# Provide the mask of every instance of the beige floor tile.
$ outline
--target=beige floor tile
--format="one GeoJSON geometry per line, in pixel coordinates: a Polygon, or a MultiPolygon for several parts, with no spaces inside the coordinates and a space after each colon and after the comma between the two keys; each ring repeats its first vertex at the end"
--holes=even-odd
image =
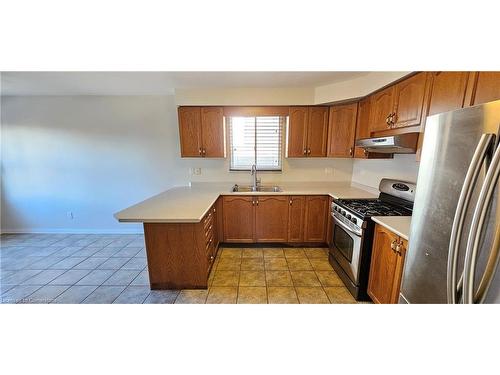
{"type": "Polygon", "coordinates": [[[240,270],[241,260],[241,258],[237,258],[230,257],[226,258],[222,258],[218,261],[217,266],[216,265],[217,270],[240,270]]]}
{"type": "Polygon", "coordinates": [[[263,271],[264,269],[264,258],[242,258],[241,265],[241,270],[259,270],[263,271]]]}
{"type": "Polygon", "coordinates": [[[272,304],[295,304],[299,303],[295,290],[295,288],[291,287],[274,287],[268,286],[268,302],[272,304]]]}
{"type": "Polygon", "coordinates": [[[206,302],[208,304],[231,304],[236,303],[237,299],[237,294],[238,290],[237,287],[211,287],[208,293],[208,296],[206,302]]]}
{"type": "Polygon", "coordinates": [[[265,258],[265,269],[268,270],[288,270],[288,266],[287,262],[285,258],[275,257],[277,258],[265,258]]]}
{"type": "Polygon", "coordinates": [[[321,284],[317,277],[315,272],[313,271],[290,271],[291,275],[294,286],[321,286],[321,284]]]}
{"type": "Polygon", "coordinates": [[[241,258],[242,254],[242,249],[240,248],[223,248],[221,254],[221,258],[241,258]]]}
{"type": "Polygon", "coordinates": [[[268,302],[267,298],[267,294],[266,287],[250,287],[240,286],[238,290],[238,295],[237,304],[265,304],[268,302]]]}
{"type": "Polygon", "coordinates": [[[208,290],[202,289],[192,290],[184,289],[186,290],[181,290],[175,302],[175,304],[204,304],[207,298],[208,292],[208,290]]]}
{"type": "Polygon", "coordinates": [[[307,256],[302,248],[284,248],[284,253],[286,258],[304,258],[307,256]]]}
{"type": "Polygon", "coordinates": [[[327,294],[329,299],[331,303],[337,304],[356,303],[356,301],[352,295],[350,293],[347,288],[343,287],[325,287],[324,289],[327,294]]]}
{"type": "Polygon", "coordinates": [[[240,271],[221,271],[217,270],[215,274],[212,282],[212,286],[238,286],[239,282],[239,279],[240,271]]]}
{"type": "Polygon", "coordinates": [[[289,271],[272,271],[266,270],[266,278],[267,286],[293,286],[291,276],[289,271]]]}
{"type": "Polygon", "coordinates": [[[312,258],[323,258],[328,257],[328,249],[326,248],[305,248],[304,250],[306,254],[307,257],[311,259],[312,258]]]}
{"type": "Polygon", "coordinates": [[[268,258],[269,257],[284,257],[284,253],[282,248],[264,248],[263,251],[264,257],[268,258]]]}
{"type": "Polygon", "coordinates": [[[308,259],[304,258],[288,258],[287,261],[289,269],[292,271],[313,270],[313,269],[308,259]]]}
{"type": "Polygon", "coordinates": [[[333,270],[333,269],[328,260],[328,258],[312,258],[308,260],[312,266],[314,270],[318,271],[322,271],[333,270]]]}
{"type": "Polygon", "coordinates": [[[343,287],[344,285],[342,281],[336,273],[332,270],[328,271],[316,271],[316,274],[321,283],[322,286],[341,286],[343,287]]]}
{"type": "Polygon", "coordinates": [[[263,252],[261,248],[244,248],[242,252],[242,257],[245,258],[262,258],[263,256],[263,252]]]}
{"type": "Polygon", "coordinates": [[[326,304],[330,303],[330,302],[325,292],[322,287],[295,287],[296,291],[300,304],[326,304]]]}
{"type": "Polygon", "coordinates": [[[266,279],[265,272],[263,271],[241,271],[240,274],[239,286],[251,286],[255,287],[259,286],[264,287],[266,286],[266,279]]]}

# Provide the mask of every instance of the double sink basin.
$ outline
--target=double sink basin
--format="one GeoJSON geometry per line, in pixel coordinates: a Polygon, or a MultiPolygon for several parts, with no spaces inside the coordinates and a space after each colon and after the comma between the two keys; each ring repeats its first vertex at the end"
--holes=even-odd
{"type": "Polygon", "coordinates": [[[259,185],[255,187],[251,185],[238,185],[236,184],[232,187],[231,192],[281,192],[283,191],[281,187],[279,186],[271,186],[259,185]]]}

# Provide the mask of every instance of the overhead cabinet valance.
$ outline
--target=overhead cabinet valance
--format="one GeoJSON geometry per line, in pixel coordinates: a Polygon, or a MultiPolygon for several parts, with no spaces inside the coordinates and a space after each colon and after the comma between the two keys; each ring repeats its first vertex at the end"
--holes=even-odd
{"type": "Polygon", "coordinates": [[[231,106],[229,107],[224,107],[224,116],[231,117],[241,116],[242,117],[270,116],[289,116],[289,106],[231,106]]]}

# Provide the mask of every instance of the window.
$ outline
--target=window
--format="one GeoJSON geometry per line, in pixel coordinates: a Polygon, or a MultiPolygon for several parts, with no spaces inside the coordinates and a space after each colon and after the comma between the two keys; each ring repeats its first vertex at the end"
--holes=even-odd
{"type": "Polygon", "coordinates": [[[254,163],[259,170],[282,171],[282,137],[284,125],[286,117],[280,116],[259,116],[257,117],[228,117],[230,148],[231,152],[230,159],[230,170],[250,170],[254,163]]]}

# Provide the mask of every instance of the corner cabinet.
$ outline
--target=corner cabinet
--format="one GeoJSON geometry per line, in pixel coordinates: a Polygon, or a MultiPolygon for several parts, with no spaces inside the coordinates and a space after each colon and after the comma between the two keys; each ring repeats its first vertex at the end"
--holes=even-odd
{"type": "Polygon", "coordinates": [[[287,135],[287,157],[325,157],[327,153],[328,112],[328,107],[317,106],[313,107],[290,107],[289,112],[289,121],[287,135]]]}
{"type": "Polygon", "coordinates": [[[368,295],[372,298],[373,302],[383,304],[394,304],[398,303],[406,250],[408,246],[407,240],[403,239],[381,225],[376,224],[375,227],[368,286],[368,295]]]}
{"type": "Polygon", "coordinates": [[[204,157],[221,158],[225,157],[225,141],[224,132],[223,107],[178,107],[178,114],[181,155],[183,157],[204,157]]]}
{"type": "Polygon", "coordinates": [[[330,107],[329,116],[328,157],[337,157],[352,158],[354,155],[354,146],[356,130],[356,123],[358,111],[358,103],[354,103],[352,104],[334,106],[330,107]]]}

